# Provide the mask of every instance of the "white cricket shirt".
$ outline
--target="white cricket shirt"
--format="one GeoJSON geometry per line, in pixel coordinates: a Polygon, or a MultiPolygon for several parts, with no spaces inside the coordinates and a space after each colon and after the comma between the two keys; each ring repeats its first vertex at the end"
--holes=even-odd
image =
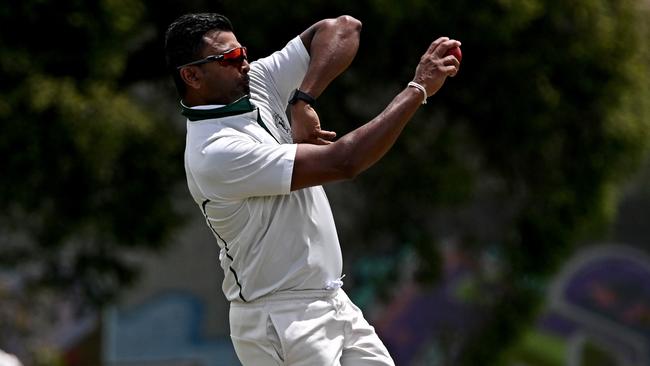
{"type": "Polygon", "coordinates": [[[342,269],[341,251],[331,209],[323,188],[319,186],[290,192],[291,180],[297,145],[292,143],[290,127],[285,112],[289,96],[301,83],[309,65],[309,55],[300,38],[296,37],[281,50],[267,57],[251,63],[249,71],[252,106],[246,97],[230,105],[217,108],[190,109],[185,106],[183,112],[188,118],[185,157],[185,164],[188,186],[192,196],[201,209],[220,247],[220,263],[225,275],[222,288],[229,301],[247,302],[277,291],[323,289],[332,281],[340,278],[342,269]]]}

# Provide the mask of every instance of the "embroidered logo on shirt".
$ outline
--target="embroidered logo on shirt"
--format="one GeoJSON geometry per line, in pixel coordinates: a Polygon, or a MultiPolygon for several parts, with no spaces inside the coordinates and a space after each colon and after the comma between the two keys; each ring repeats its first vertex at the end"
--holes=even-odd
{"type": "Polygon", "coordinates": [[[285,119],[276,112],[274,110],[273,115],[274,122],[276,126],[277,127],[283,130],[285,133],[290,135],[291,131],[290,125],[288,123],[285,119]]]}

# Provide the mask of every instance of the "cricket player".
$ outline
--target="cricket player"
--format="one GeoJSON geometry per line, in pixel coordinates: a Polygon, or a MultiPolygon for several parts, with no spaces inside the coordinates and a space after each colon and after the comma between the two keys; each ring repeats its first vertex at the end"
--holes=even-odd
{"type": "MultiPolygon", "coordinates": [[[[413,115],[443,84],[446,78],[457,74],[460,64],[456,58],[445,55],[449,49],[460,46],[460,42],[442,36],[432,43],[415,69],[414,76],[379,115],[364,125],[336,140],[334,132],[322,130],[315,108],[317,99],[329,84],[350,65],[358,49],[361,22],[348,15],[319,21],[291,40],[281,49],[267,57],[249,63],[246,49],[236,37],[229,19],[219,14],[186,14],[169,25],[165,44],[167,60],[181,98],[182,113],[187,119],[185,166],[189,191],[201,210],[220,248],[219,260],[225,275],[222,288],[230,304],[231,337],[236,353],[244,366],[279,365],[395,365],[376,332],[342,290],[342,257],[334,221],[322,184],[353,178],[376,162],[389,150],[413,115]],[[285,113],[288,107],[292,123],[285,113]]],[[[385,57],[392,57],[388,48],[385,57]]]]}

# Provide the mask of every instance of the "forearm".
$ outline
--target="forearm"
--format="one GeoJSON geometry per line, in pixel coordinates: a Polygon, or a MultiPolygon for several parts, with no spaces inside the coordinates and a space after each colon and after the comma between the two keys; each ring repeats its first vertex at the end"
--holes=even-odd
{"type": "Polygon", "coordinates": [[[416,68],[414,80],[420,83],[419,87],[424,90],[409,86],[397,96],[393,100],[385,110],[373,120],[342,138],[333,145],[344,142],[344,148],[335,150],[334,154],[340,154],[345,160],[345,171],[348,176],[354,176],[363,171],[380,159],[392,146],[406,124],[411,118],[424,98],[431,96],[439,90],[448,76],[454,76],[458,70],[460,63],[458,59],[453,56],[445,56],[446,52],[453,47],[459,47],[461,42],[442,37],[432,43],[416,68]]]}
{"type": "Polygon", "coordinates": [[[300,35],[302,40],[310,55],[310,63],[306,74],[299,88],[305,92],[316,98],[323,92],[328,85],[350,65],[355,56],[359,46],[359,40],[361,28],[361,22],[351,16],[341,16],[334,19],[325,19],[313,25],[300,35]]]}
{"type": "Polygon", "coordinates": [[[292,179],[291,190],[294,190],[340,180],[351,179],[378,161],[393,145],[403,129],[421,104],[422,100],[422,95],[420,91],[409,87],[398,94],[382,113],[367,123],[344,136],[335,142],[327,145],[298,144],[292,179]]]}
{"type": "Polygon", "coordinates": [[[393,145],[407,123],[412,117],[425,98],[434,95],[442,86],[446,78],[457,74],[460,63],[456,56],[444,56],[449,49],[460,46],[460,42],[441,36],[431,44],[419,62],[414,77],[419,87],[407,87],[395,97],[391,103],[374,119],[344,136],[336,142],[323,145],[298,144],[293,169],[291,189],[294,190],[339,180],[352,178],[378,161],[393,145]]]}
{"type": "Polygon", "coordinates": [[[422,93],[415,88],[407,87],[395,97],[389,105],[379,115],[369,122],[344,136],[332,145],[336,151],[336,155],[340,156],[344,173],[349,178],[353,177],[369,168],[387,153],[394,144],[404,128],[421,105],[422,93]]]}

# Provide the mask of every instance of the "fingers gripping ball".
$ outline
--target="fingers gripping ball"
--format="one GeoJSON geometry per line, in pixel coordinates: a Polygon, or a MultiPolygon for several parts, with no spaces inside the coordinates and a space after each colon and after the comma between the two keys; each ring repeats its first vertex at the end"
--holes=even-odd
{"type": "Polygon", "coordinates": [[[446,53],[445,56],[452,55],[456,58],[459,62],[462,61],[462,53],[460,47],[452,47],[454,48],[450,48],[446,53]]]}

